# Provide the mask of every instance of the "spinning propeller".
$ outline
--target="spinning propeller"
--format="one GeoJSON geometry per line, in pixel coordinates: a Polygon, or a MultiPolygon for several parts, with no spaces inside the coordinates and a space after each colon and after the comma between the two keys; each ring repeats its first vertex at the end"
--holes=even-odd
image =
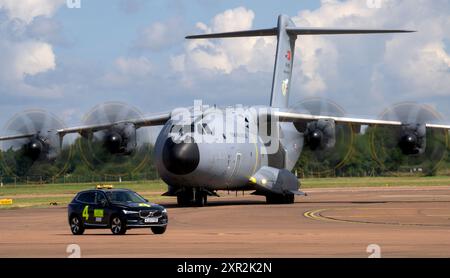
{"type": "Polygon", "coordinates": [[[20,176],[31,176],[35,175],[45,178],[50,178],[62,174],[66,169],[71,153],[70,147],[62,147],[62,138],[58,135],[57,130],[65,127],[63,122],[54,115],[42,110],[30,110],[15,115],[6,125],[3,130],[1,138],[1,148],[2,152],[1,159],[3,167],[7,175],[20,176]]]}
{"type": "Polygon", "coordinates": [[[95,107],[84,117],[84,125],[96,125],[111,124],[110,128],[94,132],[87,132],[81,134],[83,138],[79,142],[79,146],[84,160],[92,170],[97,170],[102,167],[102,173],[107,175],[118,176],[124,175],[141,169],[150,159],[150,150],[148,144],[139,144],[137,137],[139,137],[140,142],[149,142],[150,135],[148,130],[139,130],[139,136],[137,136],[136,126],[130,120],[142,119],[142,115],[136,108],[120,102],[108,102],[95,107]]]}
{"type": "Polygon", "coordinates": [[[399,121],[403,123],[402,128],[395,128],[376,126],[369,129],[371,140],[371,153],[373,157],[384,169],[389,171],[393,170],[402,169],[410,170],[412,169],[421,170],[429,173],[437,169],[447,154],[448,136],[447,130],[427,129],[426,124],[442,122],[442,116],[432,108],[428,106],[409,102],[397,104],[387,109],[380,115],[380,119],[387,120],[399,121]]]}
{"type": "MultiPolygon", "coordinates": [[[[295,123],[296,128],[304,134],[305,146],[300,163],[306,163],[302,165],[315,174],[324,175],[331,174],[337,169],[345,165],[351,155],[352,147],[352,143],[354,138],[352,126],[343,124],[339,125],[331,120],[316,120],[318,121],[298,122],[295,123]]],[[[342,117],[346,115],[344,109],[335,103],[329,100],[318,98],[312,98],[301,101],[289,109],[293,112],[322,116],[333,116],[342,117]]]]}

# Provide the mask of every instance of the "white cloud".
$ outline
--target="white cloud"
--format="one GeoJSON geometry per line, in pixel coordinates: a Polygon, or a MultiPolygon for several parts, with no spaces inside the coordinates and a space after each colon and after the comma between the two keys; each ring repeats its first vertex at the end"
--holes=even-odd
{"type": "Polygon", "coordinates": [[[185,55],[180,55],[176,56],[170,57],[170,65],[172,69],[176,72],[184,72],[185,68],[185,55]]]}
{"type": "Polygon", "coordinates": [[[136,58],[125,57],[121,57],[117,58],[115,62],[115,66],[113,70],[105,74],[101,79],[102,84],[109,86],[125,86],[127,85],[145,82],[148,77],[152,74],[154,66],[152,64],[150,60],[146,57],[141,56],[136,58]]]}
{"type": "Polygon", "coordinates": [[[6,10],[8,17],[12,19],[20,19],[28,24],[32,22],[34,18],[39,16],[50,17],[54,14],[57,9],[67,1],[64,0],[0,0],[0,9],[6,10]]]}
{"type": "MultiPolygon", "coordinates": [[[[445,94],[450,94],[450,68],[448,62],[448,54],[445,49],[444,39],[450,38],[450,20],[446,12],[450,9],[450,3],[446,0],[429,2],[419,0],[411,1],[389,0],[380,1],[379,8],[371,8],[367,6],[367,2],[355,0],[343,1],[328,0],[323,2],[319,9],[312,11],[302,11],[293,19],[298,26],[336,27],[351,28],[394,28],[417,29],[420,33],[408,34],[369,36],[363,36],[359,38],[347,38],[343,36],[336,38],[325,37],[315,38],[302,38],[298,41],[298,45],[303,51],[316,53],[308,57],[302,57],[300,68],[305,76],[309,74],[319,76],[321,80],[325,80],[327,88],[331,88],[335,83],[339,85],[345,81],[354,82],[355,72],[348,71],[340,71],[342,63],[355,64],[366,63],[366,76],[362,75],[370,85],[367,93],[372,93],[373,98],[382,93],[388,98],[392,98],[393,90],[402,90],[394,92],[398,100],[400,96],[407,98],[427,97],[445,94]],[[326,69],[318,67],[311,67],[307,66],[312,60],[314,64],[326,65],[326,69]],[[385,45],[371,52],[372,45],[381,43],[385,45]],[[317,55],[317,49],[321,49],[321,55],[317,55]],[[313,40],[312,44],[308,43],[309,39],[313,40]],[[354,44],[348,44],[349,39],[354,44]],[[331,76],[337,72],[338,76],[331,76]]],[[[308,87],[302,87],[308,91],[308,87]]]]}
{"type": "Polygon", "coordinates": [[[121,57],[116,60],[116,66],[119,71],[123,74],[128,75],[132,75],[143,76],[147,75],[151,72],[153,67],[149,59],[145,57],[131,58],[127,58],[121,57]]]}
{"type": "Polygon", "coordinates": [[[148,26],[142,29],[138,33],[138,37],[134,43],[134,48],[142,50],[147,50],[157,51],[162,50],[171,46],[183,38],[182,28],[182,24],[180,20],[172,18],[164,22],[155,22],[148,26]]]}
{"type": "Polygon", "coordinates": [[[20,95],[53,96],[62,94],[56,91],[55,87],[51,85],[46,86],[45,88],[32,86],[26,82],[26,78],[50,71],[56,69],[56,57],[51,44],[42,39],[43,29],[40,33],[36,33],[36,38],[32,38],[27,35],[27,30],[34,30],[34,19],[38,17],[51,17],[56,11],[66,1],[56,0],[25,0],[21,1],[13,0],[0,0],[0,12],[4,12],[6,16],[0,22],[0,36],[3,38],[0,42],[0,59],[2,63],[0,66],[0,80],[2,84],[3,91],[20,95]]]}
{"type": "Polygon", "coordinates": [[[253,11],[242,7],[237,7],[239,8],[231,9],[227,10],[215,16],[212,22],[212,27],[211,31],[216,33],[221,32],[228,32],[237,30],[242,29],[247,29],[251,28],[255,15],[253,11]]]}
{"type": "Polygon", "coordinates": [[[52,49],[52,46],[46,43],[39,42],[33,41],[29,41],[22,43],[14,45],[15,55],[13,64],[14,68],[11,72],[15,74],[15,77],[22,79],[26,75],[35,75],[39,73],[44,72],[55,69],[56,64],[55,61],[55,56],[52,49]]]}
{"type": "MultiPolygon", "coordinates": [[[[228,73],[241,67],[243,67],[252,72],[258,71],[271,63],[272,52],[275,47],[275,42],[273,38],[237,38],[233,39],[211,40],[194,40],[186,42],[186,49],[185,53],[172,58],[172,66],[175,71],[185,71],[208,70],[223,73],[228,73]]],[[[200,22],[196,24],[197,28],[206,33],[217,32],[227,32],[241,30],[251,29],[255,15],[253,11],[242,7],[228,10],[215,16],[212,21],[210,26],[200,22]]]]}

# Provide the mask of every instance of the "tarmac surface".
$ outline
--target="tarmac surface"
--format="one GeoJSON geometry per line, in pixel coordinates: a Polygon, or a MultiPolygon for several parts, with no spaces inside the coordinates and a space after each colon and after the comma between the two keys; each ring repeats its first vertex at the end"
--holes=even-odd
{"type": "Polygon", "coordinates": [[[72,236],[68,225],[66,208],[61,207],[33,209],[0,210],[0,257],[68,257],[67,248],[68,244],[79,244],[82,257],[224,257],[228,258],[303,257],[369,257],[373,251],[384,257],[450,257],[450,187],[394,188],[317,189],[306,190],[308,197],[297,197],[295,205],[266,205],[262,196],[220,194],[222,198],[210,198],[208,206],[201,208],[177,208],[173,199],[163,203],[169,210],[169,227],[164,235],[153,235],[149,229],[130,229],[125,236],[113,236],[109,230],[87,230],[83,236],[72,236]],[[381,252],[368,250],[368,246],[376,244],[375,248],[381,252]]]}

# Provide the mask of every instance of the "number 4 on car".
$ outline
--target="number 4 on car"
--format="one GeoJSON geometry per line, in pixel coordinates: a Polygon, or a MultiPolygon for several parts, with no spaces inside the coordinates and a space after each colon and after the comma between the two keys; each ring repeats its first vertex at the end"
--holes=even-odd
{"type": "Polygon", "coordinates": [[[163,234],[166,230],[168,222],[168,217],[167,210],[163,207],[159,205],[151,203],[137,193],[133,191],[125,189],[113,189],[110,187],[97,187],[97,189],[79,192],[68,206],[68,219],[71,231],[75,235],[82,235],[86,229],[110,229],[114,235],[124,235],[128,229],[139,228],[150,228],[154,234],[163,234]]]}

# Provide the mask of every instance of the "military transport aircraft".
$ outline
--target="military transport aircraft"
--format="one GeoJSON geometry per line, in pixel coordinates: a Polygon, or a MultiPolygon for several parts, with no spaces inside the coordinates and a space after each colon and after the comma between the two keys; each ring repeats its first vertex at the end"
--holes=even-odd
{"type": "MultiPolygon", "coordinates": [[[[187,39],[202,39],[263,36],[277,36],[277,43],[270,106],[264,107],[241,107],[225,114],[225,108],[212,107],[189,108],[188,122],[183,122],[179,116],[183,114],[177,110],[148,117],[122,120],[114,122],[91,124],[69,128],[60,128],[54,132],[61,140],[66,134],[77,133],[84,137],[99,132],[106,132],[103,138],[111,153],[126,154],[132,151],[134,141],[130,139],[140,127],[155,126],[162,126],[154,147],[154,160],[160,176],[168,185],[168,190],[165,195],[176,196],[179,206],[203,206],[207,200],[207,196],[217,195],[216,190],[255,190],[254,194],[265,196],[268,203],[293,204],[295,195],[302,195],[298,178],[291,172],[300,156],[305,145],[314,149],[334,146],[336,125],[345,124],[357,129],[363,126],[391,126],[400,130],[399,147],[404,154],[415,155],[424,153],[426,145],[426,129],[449,130],[450,126],[427,122],[407,122],[378,119],[363,119],[305,113],[300,113],[289,108],[288,102],[291,82],[296,40],[298,36],[318,35],[394,33],[405,33],[414,31],[400,30],[328,29],[316,28],[298,28],[288,16],[280,15],[276,28],[188,36],[187,39]],[[233,129],[222,130],[226,121],[242,123],[244,134],[233,129]],[[250,110],[257,111],[255,118],[250,115],[250,110]],[[257,139],[253,141],[248,140],[252,135],[257,139]],[[199,133],[204,140],[197,140],[199,133]]],[[[0,141],[11,140],[24,140],[29,154],[36,159],[44,152],[49,152],[51,132],[36,132],[29,134],[14,134],[0,138],[0,141]]]]}

